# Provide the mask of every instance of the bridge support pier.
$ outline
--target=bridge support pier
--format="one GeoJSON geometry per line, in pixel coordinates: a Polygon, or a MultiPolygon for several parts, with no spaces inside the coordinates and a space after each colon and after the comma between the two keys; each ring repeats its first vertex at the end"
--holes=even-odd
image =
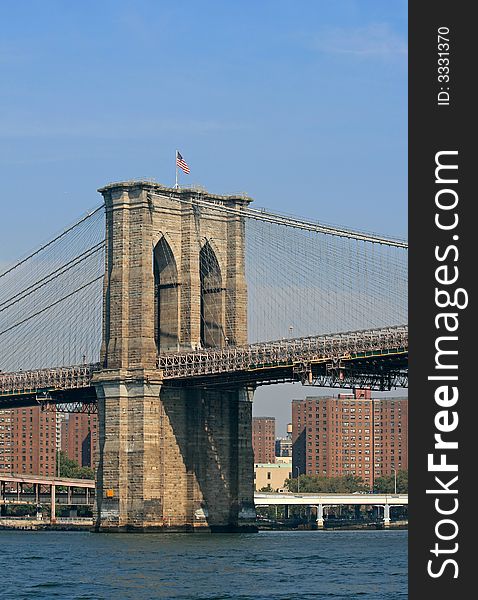
{"type": "Polygon", "coordinates": [[[56,488],[55,484],[50,486],[51,490],[51,502],[50,523],[55,525],[56,521],[56,488]]]}
{"type": "Polygon", "coordinates": [[[391,520],[390,513],[390,506],[389,504],[385,504],[384,507],[384,527],[389,529],[391,520]]]}
{"type": "Polygon", "coordinates": [[[324,505],[320,504],[316,506],[317,511],[317,515],[316,520],[318,530],[319,529],[323,529],[324,527],[324,505]]]}
{"type": "Polygon", "coordinates": [[[162,386],[159,371],[110,373],[103,371],[96,379],[99,412],[100,454],[98,463],[96,501],[96,531],[161,531],[165,532],[202,530],[213,531],[255,530],[255,514],[253,494],[253,458],[251,436],[252,392],[242,389],[227,391],[162,386]]]}

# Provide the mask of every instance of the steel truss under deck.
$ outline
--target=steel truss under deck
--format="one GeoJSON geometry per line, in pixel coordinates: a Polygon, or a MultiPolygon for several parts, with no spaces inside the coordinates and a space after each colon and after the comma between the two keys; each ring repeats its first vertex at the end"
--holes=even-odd
{"type": "MultiPolygon", "coordinates": [[[[379,329],[274,341],[241,347],[228,347],[162,354],[158,356],[157,366],[166,385],[176,385],[192,387],[223,387],[254,386],[282,382],[300,381],[304,385],[347,388],[364,387],[379,390],[386,390],[398,387],[407,387],[408,377],[408,326],[399,326],[379,329]]],[[[0,373],[0,408],[39,405],[76,405],[76,411],[93,412],[96,396],[92,382],[93,374],[101,370],[101,366],[96,363],[75,366],[10,373],[0,373]]]]}

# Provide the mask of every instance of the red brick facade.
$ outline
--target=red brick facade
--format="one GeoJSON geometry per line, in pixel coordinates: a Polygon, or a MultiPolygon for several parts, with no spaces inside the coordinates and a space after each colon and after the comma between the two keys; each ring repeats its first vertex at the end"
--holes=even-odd
{"type": "Polygon", "coordinates": [[[55,476],[57,466],[56,462],[59,438],[59,432],[56,411],[44,412],[38,407],[21,408],[0,411],[0,472],[8,473],[55,476]]]}
{"type": "Polygon", "coordinates": [[[76,461],[80,467],[86,467],[95,468],[98,438],[98,420],[96,414],[89,415],[87,414],[70,414],[67,422],[65,425],[65,430],[64,441],[65,445],[62,449],[67,453],[68,458],[76,461]]]}
{"type": "Polygon", "coordinates": [[[275,463],[275,440],[276,430],[274,417],[253,417],[252,422],[252,440],[254,455],[254,463],[275,463]]]}
{"type": "Polygon", "coordinates": [[[33,407],[13,409],[0,411],[0,473],[10,473],[52,476],[57,474],[57,454],[60,449],[81,466],[95,467],[95,458],[97,450],[97,415],[75,414],[70,414],[68,419],[62,414],[58,414],[54,411],[43,412],[38,406],[33,407]]]}
{"type": "Polygon", "coordinates": [[[336,397],[309,397],[304,400],[292,400],[292,411],[293,431],[292,435],[293,449],[293,472],[297,474],[297,467],[301,474],[334,476],[355,475],[362,478],[368,486],[373,487],[374,480],[380,476],[393,474],[393,467],[398,471],[408,469],[408,398],[390,398],[372,399],[369,390],[357,390],[355,394],[340,394],[336,397]]]}

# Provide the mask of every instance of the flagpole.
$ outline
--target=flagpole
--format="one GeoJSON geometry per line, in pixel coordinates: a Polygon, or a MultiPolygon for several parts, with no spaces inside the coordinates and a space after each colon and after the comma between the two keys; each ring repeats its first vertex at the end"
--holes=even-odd
{"type": "Polygon", "coordinates": [[[178,179],[178,150],[176,150],[175,165],[176,163],[176,173],[175,188],[177,189],[179,188],[178,179]]]}

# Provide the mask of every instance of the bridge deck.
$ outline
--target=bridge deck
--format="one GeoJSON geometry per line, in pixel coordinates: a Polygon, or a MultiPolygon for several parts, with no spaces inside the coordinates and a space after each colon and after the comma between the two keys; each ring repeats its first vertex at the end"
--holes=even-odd
{"type": "Polygon", "coordinates": [[[85,479],[67,478],[43,476],[16,474],[8,475],[0,474],[0,483],[8,483],[29,485],[36,484],[48,486],[54,485],[57,486],[94,489],[95,487],[95,481],[90,479],[85,479]]]}
{"type": "Polygon", "coordinates": [[[254,496],[255,506],[282,505],[315,505],[319,504],[326,505],[382,505],[386,504],[393,505],[408,505],[408,494],[376,494],[358,493],[346,494],[306,493],[302,494],[286,493],[271,493],[256,492],[254,496]]]}
{"type": "MultiPolygon", "coordinates": [[[[159,355],[157,365],[165,384],[183,384],[186,379],[190,385],[256,385],[281,381],[299,381],[310,384],[351,387],[365,383],[376,389],[387,389],[398,386],[406,386],[406,375],[408,355],[408,326],[399,326],[387,328],[283,340],[254,344],[242,347],[230,347],[163,354],[159,355]]],[[[54,401],[65,403],[83,395],[86,402],[94,402],[93,375],[101,369],[98,363],[9,373],[0,373],[0,404],[2,408],[18,406],[21,401],[27,404],[36,396],[51,396],[54,401]]]]}

